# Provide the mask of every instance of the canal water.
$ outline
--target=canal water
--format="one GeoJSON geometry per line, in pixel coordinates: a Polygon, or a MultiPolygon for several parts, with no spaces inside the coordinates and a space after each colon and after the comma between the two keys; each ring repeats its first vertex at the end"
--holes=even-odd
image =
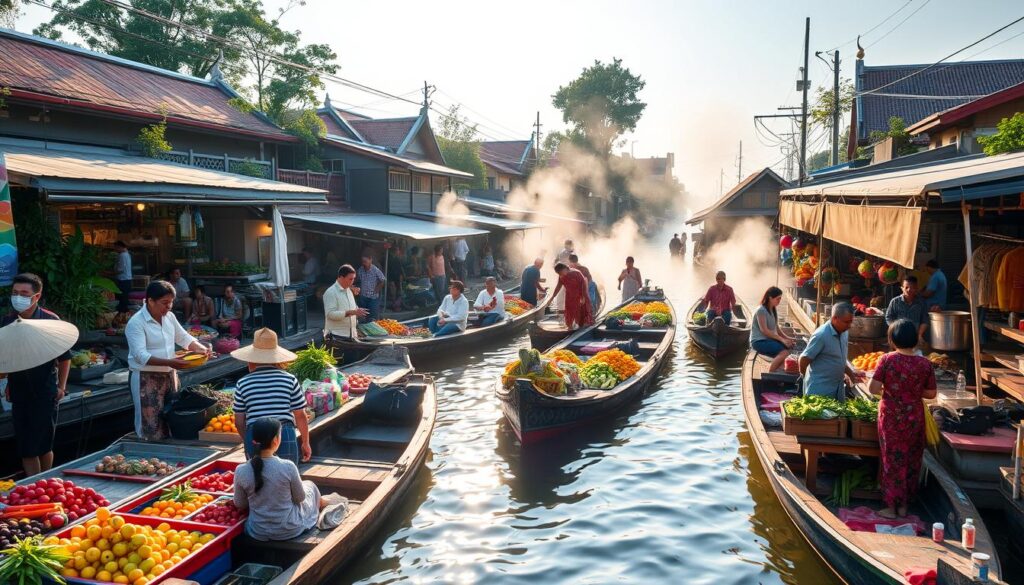
{"type": "MultiPolygon", "coordinates": [[[[431,442],[431,454],[408,500],[392,516],[366,554],[346,569],[342,581],[358,583],[427,582],[464,583],[594,583],[627,582],[708,584],[793,583],[826,585],[839,582],[801,537],[774,496],[745,432],[740,395],[740,355],[716,363],[692,346],[683,329],[678,333],[671,357],[649,392],[625,411],[593,428],[523,451],[502,416],[492,387],[501,370],[529,341],[525,333],[502,347],[483,348],[476,354],[417,367],[435,377],[439,393],[437,425],[431,442]]],[[[688,263],[656,277],[656,284],[664,286],[680,316],[713,281],[713,272],[693,272],[688,263]]],[[[755,305],[763,284],[730,278],[739,294],[755,305]]],[[[655,267],[638,265],[650,279],[655,267]]]]}

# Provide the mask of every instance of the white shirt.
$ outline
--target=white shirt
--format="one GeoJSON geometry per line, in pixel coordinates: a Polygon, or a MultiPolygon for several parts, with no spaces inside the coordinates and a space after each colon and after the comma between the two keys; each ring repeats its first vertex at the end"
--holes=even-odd
{"type": "Polygon", "coordinates": [[[346,337],[357,338],[356,318],[354,315],[346,316],[346,312],[358,308],[351,288],[344,289],[336,282],[326,290],[323,296],[325,319],[324,332],[346,337]]]}
{"type": "Polygon", "coordinates": [[[503,291],[496,288],[493,296],[485,289],[480,292],[475,302],[474,307],[477,310],[485,310],[490,313],[505,314],[505,303],[503,291]],[[493,298],[497,298],[497,305],[492,309],[487,309],[493,298]]]}
{"type": "Polygon", "coordinates": [[[469,247],[467,243],[464,238],[460,238],[454,243],[453,255],[456,260],[461,261],[465,261],[468,255],[469,251],[469,247]]]}
{"type": "Polygon", "coordinates": [[[144,371],[167,372],[172,371],[172,367],[147,365],[151,357],[170,359],[175,358],[175,345],[186,348],[196,341],[179,323],[172,312],[164,316],[160,322],[156,321],[149,312],[148,305],[130,317],[125,329],[125,334],[129,347],[128,362],[129,368],[135,371],[144,371]]]}
{"type": "Polygon", "coordinates": [[[437,316],[444,320],[447,323],[454,323],[458,326],[460,330],[465,331],[467,326],[469,306],[464,294],[460,295],[458,300],[453,300],[449,293],[443,300],[437,312],[437,316]]]}
{"type": "Polygon", "coordinates": [[[184,298],[189,296],[190,290],[189,286],[187,282],[184,277],[180,277],[177,282],[172,283],[175,289],[176,293],[176,301],[184,298]]]}
{"type": "Polygon", "coordinates": [[[129,252],[126,250],[121,252],[117,255],[117,259],[115,267],[117,280],[132,280],[132,265],[131,256],[129,252]]]}
{"type": "Polygon", "coordinates": [[[320,271],[319,262],[316,258],[311,256],[304,264],[303,271],[304,282],[310,284],[314,284],[319,276],[320,271]]]}

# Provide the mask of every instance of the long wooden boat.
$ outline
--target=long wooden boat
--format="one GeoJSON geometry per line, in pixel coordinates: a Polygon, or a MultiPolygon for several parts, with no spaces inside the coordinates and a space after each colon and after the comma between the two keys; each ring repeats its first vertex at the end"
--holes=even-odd
{"type": "MultiPolygon", "coordinates": [[[[972,574],[971,552],[960,546],[960,527],[966,518],[973,518],[977,527],[975,551],[991,555],[990,576],[996,579],[1000,574],[1000,566],[993,542],[975,506],[933,456],[926,450],[923,465],[926,477],[910,512],[920,517],[929,529],[925,535],[911,536],[854,531],[840,520],[834,507],[827,505],[819,493],[812,493],[806,485],[804,455],[796,437],[784,434],[781,428],[765,426],[759,414],[761,395],[764,391],[779,392],[796,389],[782,375],[763,376],[769,363],[749,351],[742,368],[742,399],[747,427],[757,456],[777,497],[795,525],[811,546],[841,579],[852,584],[907,583],[904,572],[912,568],[934,569],[941,559],[964,575],[972,574]],[[945,542],[936,544],[930,537],[930,525],[937,521],[945,524],[945,542]]],[[[852,506],[869,504],[859,498],[871,495],[854,492],[852,506]]]]}
{"type": "MultiPolygon", "coordinates": [[[[389,346],[402,347],[407,349],[411,358],[415,360],[443,353],[451,354],[509,337],[526,328],[528,324],[542,316],[552,299],[549,294],[534,307],[522,314],[485,327],[480,327],[477,320],[480,316],[472,314],[467,329],[462,332],[441,337],[404,337],[392,336],[349,338],[331,336],[327,344],[334,349],[336,356],[342,352],[355,357],[365,356],[377,348],[389,346]]],[[[401,322],[409,328],[426,328],[429,316],[401,322]]],[[[519,286],[509,290],[506,294],[518,294],[519,286]]]]}
{"type": "Polygon", "coordinates": [[[738,299],[733,311],[732,321],[727,325],[721,317],[717,317],[710,323],[703,325],[697,325],[692,322],[692,315],[702,308],[702,301],[698,300],[690,309],[685,317],[687,329],[691,340],[699,347],[713,357],[718,358],[731,354],[749,346],[749,340],[752,316],[749,309],[742,300],[738,299]]]}
{"type": "Polygon", "coordinates": [[[510,388],[505,388],[501,381],[496,382],[496,393],[505,416],[523,445],[534,443],[555,436],[572,428],[591,423],[595,420],[617,411],[644,392],[650,385],[663,365],[674,340],[676,327],[676,316],[671,304],[660,290],[644,289],[630,301],[662,301],[669,305],[673,322],[666,327],[641,329],[610,329],[603,324],[597,324],[581,329],[551,349],[565,348],[577,352],[590,342],[636,340],[637,348],[633,354],[640,364],[640,370],[630,378],[607,390],[585,389],[575,394],[562,396],[552,396],[537,390],[529,380],[520,379],[510,388]]]}
{"type": "MultiPolygon", "coordinates": [[[[536,321],[530,323],[528,330],[532,347],[545,351],[569,335],[572,331],[564,323],[562,312],[553,310],[549,305],[546,314],[536,321]]],[[[603,286],[598,285],[598,306],[594,308],[595,321],[601,315],[607,303],[607,297],[603,286]]]]}

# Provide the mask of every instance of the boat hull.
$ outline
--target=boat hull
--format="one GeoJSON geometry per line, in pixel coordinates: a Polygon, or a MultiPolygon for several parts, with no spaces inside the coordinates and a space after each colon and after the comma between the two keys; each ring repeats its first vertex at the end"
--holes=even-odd
{"type": "Polygon", "coordinates": [[[744,326],[740,327],[726,324],[721,317],[717,317],[709,324],[702,326],[698,326],[691,323],[692,315],[702,306],[699,300],[686,315],[688,333],[690,338],[699,348],[715,358],[727,356],[748,348],[750,333],[750,312],[742,302],[738,302],[738,308],[735,312],[734,318],[739,317],[744,320],[744,326]]]}

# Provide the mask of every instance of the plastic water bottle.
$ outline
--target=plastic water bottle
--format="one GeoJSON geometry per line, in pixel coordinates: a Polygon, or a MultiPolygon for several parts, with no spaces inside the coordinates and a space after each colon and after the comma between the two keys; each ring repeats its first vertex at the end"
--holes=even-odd
{"type": "Polygon", "coordinates": [[[960,370],[957,376],[956,383],[956,390],[958,397],[963,393],[965,393],[967,385],[965,376],[963,370],[960,370]]]}
{"type": "Polygon", "coordinates": [[[968,550],[974,549],[975,545],[976,527],[974,526],[972,518],[967,518],[961,528],[962,540],[962,547],[968,550]]]}

